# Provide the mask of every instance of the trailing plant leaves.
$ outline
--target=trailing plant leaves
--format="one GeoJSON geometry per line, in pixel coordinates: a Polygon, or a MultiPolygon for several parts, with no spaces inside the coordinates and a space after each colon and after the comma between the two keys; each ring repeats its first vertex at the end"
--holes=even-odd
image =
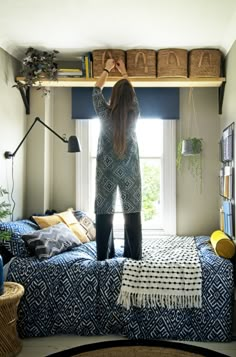
{"type": "Polygon", "coordinates": [[[52,52],[46,51],[42,51],[32,48],[34,47],[29,47],[25,53],[25,56],[22,61],[22,66],[21,73],[24,78],[24,83],[17,81],[13,87],[22,88],[31,88],[34,84],[38,83],[39,85],[38,89],[42,90],[44,95],[45,95],[50,91],[42,86],[42,79],[55,80],[57,79],[58,70],[58,66],[56,62],[56,55],[60,52],[56,50],[50,51],[52,52]]]}
{"type": "Polygon", "coordinates": [[[199,138],[189,138],[186,140],[191,140],[192,142],[192,150],[194,154],[192,155],[187,155],[189,156],[182,155],[182,144],[183,140],[180,141],[177,146],[177,150],[176,165],[179,172],[183,169],[183,160],[185,161],[187,169],[195,180],[199,182],[200,188],[200,192],[202,192],[202,157],[203,143],[203,139],[199,138]]]}
{"type": "MultiPolygon", "coordinates": [[[[10,209],[11,205],[8,203],[4,201],[0,202],[0,221],[5,218],[11,214],[11,210],[10,209]]],[[[0,241],[3,240],[9,240],[11,237],[10,233],[8,232],[0,231],[0,241]]],[[[0,198],[9,193],[8,192],[8,191],[0,186],[0,198]]]]}

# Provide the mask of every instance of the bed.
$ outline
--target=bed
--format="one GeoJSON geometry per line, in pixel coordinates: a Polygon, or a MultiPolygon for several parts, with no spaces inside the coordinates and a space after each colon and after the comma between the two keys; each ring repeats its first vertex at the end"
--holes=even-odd
{"type": "Polygon", "coordinates": [[[116,254],[115,258],[100,262],[96,260],[96,241],[90,241],[47,259],[41,260],[25,252],[25,244],[21,237],[24,232],[39,230],[38,226],[27,219],[8,223],[7,229],[12,231],[11,248],[14,252],[14,256],[5,267],[6,280],[17,282],[23,285],[25,289],[25,293],[20,302],[18,313],[18,331],[21,337],[46,336],[62,334],[74,334],[87,336],[115,334],[125,336],[131,339],[164,339],[198,341],[218,341],[223,342],[230,341],[232,336],[233,296],[234,291],[233,272],[233,265],[231,261],[217,256],[212,248],[208,236],[196,236],[195,240],[202,270],[202,308],[193,308],[171,309],[158,306],[148,308],[132,306],[128,309],[117,303],[121,285],[123,268],[126,260],[123,256],[123,240],[116,240],[116,254]]]}

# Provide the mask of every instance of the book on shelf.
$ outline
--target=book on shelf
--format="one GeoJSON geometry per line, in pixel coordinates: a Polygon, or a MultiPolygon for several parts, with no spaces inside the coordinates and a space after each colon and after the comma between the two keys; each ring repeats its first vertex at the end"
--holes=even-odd
{"type": "Polygon", "coordinates": [[[219,186],[220,191],[220,195],[223,196],[224,196],[224,169],[223,166],[220,170],[219,181],[219,185],[220,187],[219,186]]]}
{"type": "Polygon", "coordinates": [[[223,163],[224,162],[227,161],[231,161],[233,158],[233,132],[234,130],[232,124],[223,131],[223,134],[221,140],[221,146],[222,154],[221,154],[223,163]]]}
{"type": "Polygon", "coordinates": [[[88,78],[89,78],[89,60],[88,56],[86,56],[84,57],[85,65],[85,77],[88,78]]]}
{"type": "Polygon", "coordinates": [[[224,213],[223,208],[220,208],[220,230],[223,231],[224,231],[224,213]]]}
{"type": "Polygon", "coordinates": [[[223,194],[226,198],[230,199],[232,198],[233,184],[233,177],[232,172],[233,168],[230,166],[224,166],[224,194],[223,194]]]}
{"type": "Polygon", "coordinates": [[[93,53],[89,52],[84,56],[85,70],[85,77],[88,78],[92,78],[93,76],[93,67],[92,58],[92,54],[93,53]]]}
{"type": "Polygon", "coordinates": [[[62,76],[69,77],[85,77],[84,57],[83,55],[78,55],[75,60],[71,61],[60,61],[58,64],[58,73],[59,77],[64,77],[62,76]]]}
{"type": "Polygon", "coordinates": [[[232,205],[231,201],[227,200],[225,200],[224,199],[222,208],[223,212],[223,225],[224,229],[223,229],[225,233],[231,237],[233,236],[233,218],[232,209],[232,205]]]}
{"type": "Polygon", "coordinates": [[[81,77],[83,76],[83,72],[82,69],[63,68],[62,68],[58,70],[58,76],[61,77],[81,77]]]}

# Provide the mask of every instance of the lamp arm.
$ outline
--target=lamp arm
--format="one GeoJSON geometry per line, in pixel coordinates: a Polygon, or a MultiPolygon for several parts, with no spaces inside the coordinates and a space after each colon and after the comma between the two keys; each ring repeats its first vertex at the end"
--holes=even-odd
{"type": "Polygon", "coordinates": [[[17,152],[21,146],[32,129],[36,123],[37,122],[39,122],[48,129],[55,135],[64,142],[67,143],[68,143],[68,140],[62,137],[58,134],[41,120],[39,117],[36,117],[33,123],[30,127],[21,141],[13,153],[7,152],[5,152],[5,158],[7,158],[14,157],[17,152]]]}
{"type": "Polygon", "coordinates": [[[38,117],[36,117],[35,121],[38,121],[49,130],[60,139],[65,143],[68,143],[68,140],[62,137],[58,134],[52,129],[47,125],[38,117]]]}
{"type": "Polygon", "coordinates": [[[15,150],[10,156],[14,157],[17,152],[23,143],[30,132],[36,123],[37,122],[37,118],[36,118],[31,126],[28,130],[23,138],[15,150]]]}

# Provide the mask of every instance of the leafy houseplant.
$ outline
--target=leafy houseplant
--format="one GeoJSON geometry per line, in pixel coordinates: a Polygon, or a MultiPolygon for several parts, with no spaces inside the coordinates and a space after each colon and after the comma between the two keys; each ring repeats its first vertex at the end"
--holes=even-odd
{"type": "Polygon", "coordinates": [[[45,88],[41,87],[42,79],[55,80],[57,79],[58,70],[58,66],[56,62],[56,55],[60,52],[56,50],[50,51],[52,52],[46,51],[42,51],[32,48],[34,47],[29,47],[25,53],[25,56],[22,61],[22,66],[21,73],[24,77],[24,83],[17,81],[17,84],[13,87],[22,88],[29,88],[33,86],[36,82],[40,85],[38,89],[42,89],[45,96],[49,91],[45,88]]]}

